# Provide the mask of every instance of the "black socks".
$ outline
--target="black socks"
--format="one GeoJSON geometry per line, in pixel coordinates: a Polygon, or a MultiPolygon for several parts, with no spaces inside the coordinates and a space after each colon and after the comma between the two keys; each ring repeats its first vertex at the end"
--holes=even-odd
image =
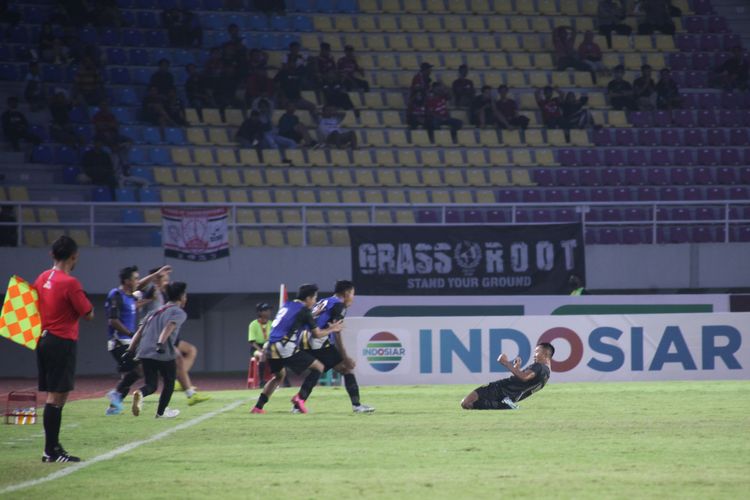
{"type": "Polygon", "coordinates": [[[322,373],[312,368],[309,373],[305,379],[300,389],[299,393],[299,397],[303,400],[307,400],[309,396],[313,389],[320,379],[321,374],[322,373]]]}
{"type": "Polygon", "coordinates": [[[261,409],[265,406],[264,405],[268,402],[268,396],[263,393],[261,393],[256,403],[255,407],[261,409]]]}
{"type": "Polygon", "coordinates": [[[59,435],[61,424],[62,407],[57,406],[47,403],[44,408],[43,420],[43,424],[45,436],[45,452],[49,454],[53,453],[55,448],[59,445],[59,435]]]}
{"type": "Polygon", "coordinates": [[[354,374],[350,373],[344,375],[345,387],[350,398],[353,406],[359,406],[360,404],[359,388],[354,374]]]}

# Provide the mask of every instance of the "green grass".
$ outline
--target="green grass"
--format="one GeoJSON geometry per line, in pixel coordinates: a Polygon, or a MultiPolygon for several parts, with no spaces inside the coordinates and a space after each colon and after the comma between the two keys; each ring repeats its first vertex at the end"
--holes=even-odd
{"type": "MultiPolygon", "coordinates": [[[[311,415],[289,415],[290,389],[280,390],[267,406],[268,415],[248,415],[249,403],[172,435],[54,481],[7,495],[14,498],[49,498],[66,493],[73,498],[357,498],[495,498],[502,497],[553,498],[747,498],[750,485],[750,381],[716,382],[553,384],[523,403],[521,411],[485,412],[460,410],[458,404],[470,386],[363,387],[363,401],[379,408],[374,415],[353,415],[344,389],[317,388],[309,402],[311,415]]],[[[184,411],[177,421],[153,420],[154,400],[147,404],[144,417],[125,415],[105,419],[103,400],[71,402],[64,411],[62,441],[68,449],[88,459],[135,440],[145,438],[240,399],[253,400],[258,391],[230,391],[213,394],[213,400],[190,409],[178,393],[172,404],[184,411]]],[[[0,488],[49,474],[66,466],[40,463],[42,426],[4,426],[0,426],[0,488]]]]}

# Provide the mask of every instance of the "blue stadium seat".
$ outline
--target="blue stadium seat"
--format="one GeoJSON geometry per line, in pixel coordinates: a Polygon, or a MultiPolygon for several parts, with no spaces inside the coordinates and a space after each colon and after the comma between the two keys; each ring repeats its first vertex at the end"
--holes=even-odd
{"type": "Polygon", "coordinates": [[[62,82],[64,78],[64,72],[62,67],[58,65],[52,64],[44,64],[41,69],[41,77],[44,82],[55,83],[62,82]]]}
{"type": "Polygon", "coordinates": [[[147,144],[155,145],[157,144],[161,144],[162,142],[159,129],[154,127],[144,127],[143,130],[142,140],[147,144]]]}
{"type": "Polygon", "coordinates": [[[113,67],[109,69],[109,82],[113,84],[120,85],[127,85],[131,83],[130,78],[130,73],[128,69],[124,67],[113,67]]]}
{"type": "Polygon", "coordinates": [[[136,15],[137,24],[140,28],[144,28],[153,29],[159,27],[159,20],[156,14],[152,11],[139,11],[136,15]]]}
{"type": "Polygon", "coordinates": [[[249,19],[249,23],[248,28],[255,31],[269,31],[269,26],[268,21],[266,16],[256,15],[252,15],[249,19]]]}
{"type": "Polygon", "coordinates": [[[280,16],[272,16],[271,21],[271,31],[289,31],[292,27],[290,21],[292,20],[286,16],[280,16]]]}
{"type": "Polygon", "coordinates": [[[150,30],[146,32],[145,40],[147,46],[154,47],[165,47],[168,45],[168,41],[166,33],[164,30],[150,30]]]}
{"type": "Polygon", "coordinates": [[[217,13],[213,12],[201,16],[201,23],[203,27],[207,29],[214,30],[222,31],[226,29],[222,16],[217,13]]]}
{"type": "Polygon", "coordinates": [[[142,141],[142,136],[141,127],[137,126],[121,126],[119,131],[121,135],[130,139],[134,142],[137,143],[142,141]]]}
{"type": "Polygon", "coordinates": [[[165,132],[165,139],[168,144],[177,145],[182,145],[186,143],[185,132],[180,128],[168,127],[165,132]]]}
{"type": "Polygon", "coordinates": [[[76,126],[76,135],[84,138],[87,143],[92,141],[94,133],[93,132],[93,127],[90,125],[86,125],[82,124],[76,126]]]}
{"type": "Polygon", "coordinates": [[[139,191],[139,198],[141,202],[148,203],[156,203],[160,202],[160,195],[159,191],[151,188],[141,188],[139,191]]]}
{"type": "Polygon", "coordinates": [[[356,0],[338,0],[337,5],[337,10],[340,12],[350,13],[354,13],[358,11],[358,8],[356,0]]]}
{"type": "Polygon", "coordinates": [[[272,35],[268,34],[263,34],[258,37],[258,43],[261,49],[268,50],[276,50],[276,37],[272,35]]]}
{"type": "Polygon", "coordinates": [[[152,170],[150,168],[140,167],[134,167],[130,169],[130,173],[132,176],[141,178],[153,183],[155,182],[152,170]]]}
{"type": "Polygon", "coordinates": [[[112,112],[115,116],[120,124],[131,124],[136,122],[136,114],[135,110],[131,108],[121,107],[113,107],[112,112]]]}
{"type": "Polygon", "coordinates": [[[299,42],[299,36],[292,34],[284,34],[286,35],[277,36],[275,41],[276,45],[275,50],[287,50],[290,44],[295,41],[299,42]]]}
{"type": "Polygon", "coordinates": [[[314,32],[314,27],[312,21],[309,17],[305,16],[295,16],[294,21],[294,30],[298,32],[314,32]]]}
{"type": "Polygon", "coordinates": [[[103,187],[98,187],[93,189],[92,196],[92,200],[95,202],[109,202],[113,201],[112,198],[112,194],[109,188],[103,187]]]}
{"type": "Polygon", "coordinates": [[[156,0],[134,0],[134,6],[135,8],[144,9],[155,9],[157,8],[157,4],[156,0]]]}
{"type": "Polygon", "coordinates": [[[31,157],[33,162],[38,163],[54,163],[54,151],[52,146],[46,145],[41,145],[34,147],[31,157]]]}
{"type": "Polygon", "coordinates": [[[215,11],[223,9],[224,5],[223,0],[203,0],[203,10],[211,11],[215,11]]]}
{"type": "Polygon", "coordinates": [[[132,26],[136,25],[136,15],[134,11],[130,10],[121,10],[121,16],[122,22],[124,26],[132,26]]]}
{"type": "Polygon", "coordinates": [[[176,0],[157,0],[158,7],[161,9],[169,9],[178,7],[178,1],[176,0]]]}
{"type": "Polygon", "coordinates": [[[230,26],[228,25],[232,24],[236,24],[240,30],[248,28],[248,17],[245,15],[234,14],[230,14],[223,17],[224,27],[230,26]]]}
{"type": "Polygon", "coordinates": [[[78,123],[82,124],[90,122],[90,117],[86,106],[80,105],[82,106],[77,106],[72,109],[69,115],[70,119],[73,123],[78,123]]]}
{"type": "Polygon", "coordinates": [[[325,12],[330,13],[335,12],[336,9],[334,0],[316,0],[315,5],[315,10],[319,12],[325,12]]]}
{"type": "Polygon", "coordinates": [[[107,63],[111,65],[127,65],[129,60],[127,52],[121,48],[108,48],[106,52],[107,63]]]}
{"type": "Polygon", "coordinates": [[[171,61],[173,58],[172,51],[168,49],[152,49],[149,54],[150,58],[150,65],[158,65],[158,62],[162,59],[166,59],[171,61]]]}
{"type": "Polygon", "coordinates": [[[9,64],[0,64],[0,80],[9,81],[16,81],[20,79],[20,73],[17,66],[14,64],[9,64]]]}
{"type": "Polygon", "coordinates": [[[63,182],[66,184],[77,184],[78,181],[77,178],[81,171],[79,167],[75,166],[66,166],[63,171],[63,182]]]}
{"type": "Polygon", "coordinates": [[[129,54],[129,61],[130,65],[145,66],[149,64],[149,52],[144,49],[130,49],[129,54]]]}
{"type": "Polygon", "coordinates": [[[77,150],[71,147],[64,145],[58,147],[55,155],[56,157],[56,162],[66,165],[71,165],[79,163],[79,155],[77,150]]]}
{"type": "Polygon", "coordinates": [[[182,49],[178,49],[173,51],[172,55],[174,60],[174,64],[181,65],[185,65],[195,63],[195,58],[192,52],[188,50],[182,49]]]}
{"type": "Polygon", "coordinates": [[[123,202],[136,202],[136,194],[134,188],[117,188],[115,191],[115,197],[116,201],[123,202]]]}
{"type": "Polygon", "coordinates": [[[29,44],[29,36],[25,26],[16,26],[8,29],[6,33],[9,42],[13,43],[22,44],[29,44]]]}
{"type": "Polygon", "coordinates": [[[137,68],[134,68],[131,73],[131,78],[133,83],[141,85],[146,85],[149,83],[151,76],[155,70],[151,68],[145,67],[141,67],[137,68]]]}
{"type": "Polygon", "coordinates": [[[119,29],[105,29],[100,33],[99,38],[99,43],[103,45],[110,45],[114,46],[119,45],[121,41],[126,45],[131,45],[133,44],[126,43],[124,38],[121,33],[119,29]]]}
{"type": "Polygon", "coordinates": [[[182,0],[182,8],[192,11],[195,10],[199,10],[203,8],[203,5],[201,0],[182,0]]]}
{"type": "Polygon", "coordinates": [[[147,165],[151,164],[151,163],[148,157],[146,149],[142,147],[135,146],[130,148],[128,152],[128,160],[130,164],[135,165],[147,165]]]}
{"type": "MultiPolygon", "coordinates": [[[[140,223],[144,223],[144,216],[142,211],[133,209],[124,209],[121,214],[122,222],[127,224],[140,223]]],[[[120,200],[118,196],[117,201],[136,201],[134,200],[120,200]]],[[[117,190],[119,195],[119,190],[117,190]]]]}
{"type": "Polygon", "coordinates": [[[158,147],[151,148],[149,153],[151,164],[162,165],[168,165],[172,164],[170,152],[169,149],[158,147]]]}
{"type": "Polygon", "coordinates": [[[136,93],[134,89],[130,87],[120,88],[114,89],[115,100],[118,105],[127,106],[139,106],[141,102],[136,93]]]}
{"type": "Polygon", "coordinates": [[[144,37],[141,30],[129,29],[122,32],[122,43],[123,45],[136,47],[144,45],[144,37]]]}

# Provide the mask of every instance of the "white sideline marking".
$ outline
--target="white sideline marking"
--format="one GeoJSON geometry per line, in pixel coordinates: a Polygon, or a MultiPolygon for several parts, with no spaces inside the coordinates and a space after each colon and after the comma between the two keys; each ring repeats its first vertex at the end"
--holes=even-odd
{"type": "Polygon", "coordinates": [[[108,452],[88,460],[73,464],[65,468],[43,477],[8,486],[0,491],[0,495],[31,487],[61,478],[83,469],[94,464],[111,459],[135,449],[143,445],[149,444],[162,439],[174,433],[191,427],[225,412],[232,410],[248,401],[244,400],[238,400],[220,409],[207,413],[188,421],[144,439],[126,444],[108,452]]]}

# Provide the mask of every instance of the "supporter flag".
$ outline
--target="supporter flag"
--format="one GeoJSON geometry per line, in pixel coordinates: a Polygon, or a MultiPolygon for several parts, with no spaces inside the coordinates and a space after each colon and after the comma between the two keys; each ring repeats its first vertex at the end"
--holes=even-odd
{"type": "Polygon", "coordinates": [[[162,231],[162,239],[166,257],[169,257],[199,262],[213,260],[229,255],[228,228],[228,208],[198,209],[188,209],[162,208],[162,215],[163,226],[162,231]]]}
{"type": "Polygon", "coordinates": [[[283,307],[286,302],[288,302],[288,295],[287,290],[285,284],[281,284],[280,286],[279,299],[279,309],[283,307]]]}
{"type": "Polygon", "coordinates": [[[30,283],[15,275],[10,278],[0,317],[0,335],[7,338],[32,350],[36,349],[38,340],[41,335],[41,318],[38,308],[38,294],[30,283]]]}

